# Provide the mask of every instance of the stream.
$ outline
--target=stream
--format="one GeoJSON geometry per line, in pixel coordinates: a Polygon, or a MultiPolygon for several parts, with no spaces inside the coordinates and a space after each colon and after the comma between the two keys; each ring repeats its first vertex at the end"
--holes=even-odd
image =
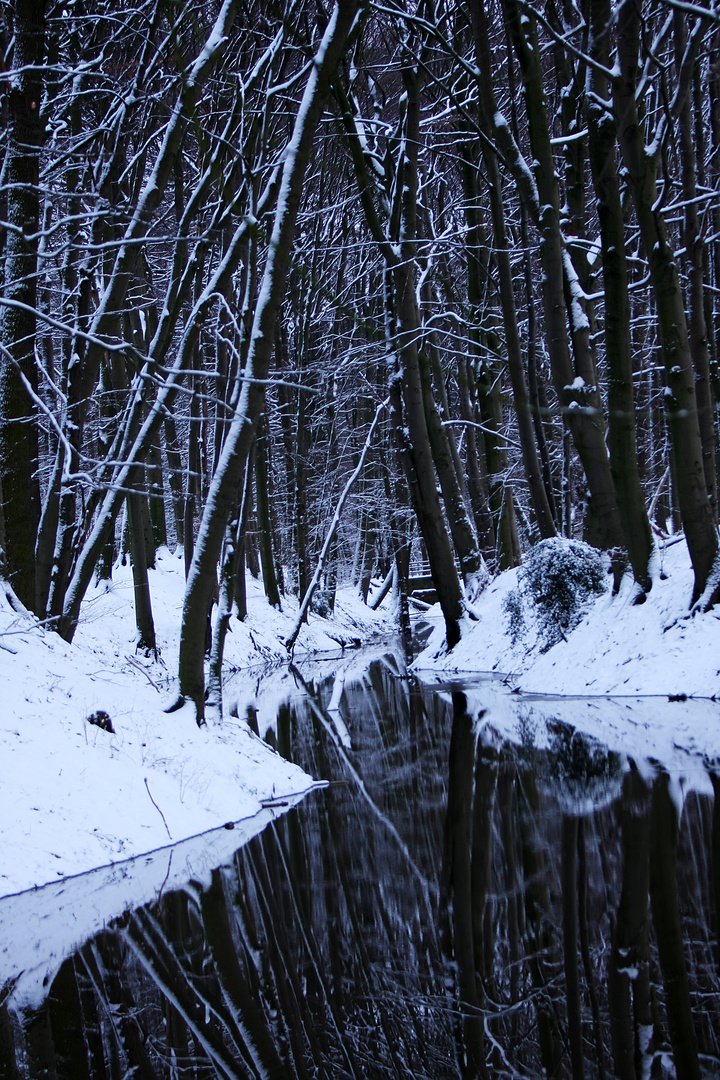
{"type": "MultiPolygon", "coordinates": [[[[660,746],[652,741],[653,721],[669,703],[523,699],[491,678],[429,686],[408,677],[398,653],[323,673],[322,664],[290,670],[263,701],[237,687],[235,710],[286,756],[329,784],[295,804],[273,806],[251,824],[211,834],[203,843],[141,862],[151,901],[125,910],[122,889],[128,867],[0,902],[0,1078],[203,1080],[213,1078],[410,1078],[414,1080],[485,1077],[720,1077],[720,802],[720,765],[670,736],[660,746]]],[[[678,730],[718,721],[719,707],[677,704],[678,730]]]]}

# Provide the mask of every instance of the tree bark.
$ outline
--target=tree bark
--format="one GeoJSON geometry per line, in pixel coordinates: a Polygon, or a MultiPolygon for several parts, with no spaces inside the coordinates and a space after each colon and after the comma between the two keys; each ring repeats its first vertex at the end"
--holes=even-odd
{"type": "Polygon", "coordinates": [[[156,644],[148,577],[148,565],[142,507],[145,497],[143,491],[128,493],[127,500],[134,593],[134,600],[138,638],[135,648],[149,654],[157,655],[156,644]]]}
{"type": "MultiPolygon", "coordinates": [[[[505,332],[505,343],[524,467],[529,487],[531,503],[539,533],[542,539],[553,537],[556,533],[552,512],[543,483],[532,426],[529,398],[524,375],[505,216],[497,157],[485,140],[481,140],[481,151],[487,177],[493,226],[494,256],[498,271],[501,307],[505,332]]],[[[489,73],[491,66],[489,38],[483,3],[479,3],[472,6],[476,58],[479,68],[489,73]]],[[[486,131],[489,127],[488,109],[494,104],[489,78],[481,80],[478,105],[481,115],[481,127],[486,131]]]]}
{"type": "Polygon", "coordinates": [[[185,575],[187,579],[192,561],[194,546],[194,526],[200,489],[199,475],[200,465],[200,412],[196,377],[193,375],[188,428],[188,460],[183,511],[183,526],[185,575]]]}
{"type": "MultiPolygon", "coordinates": [[[[547,341],[555,390],[566,418],[587,479],[590,505],[588,512],[593,523],[593,542],[606,551],[623,547],[623,535],[605,439],[603,418],[598,409],[596,385],[586,382],[586,372],[575,372],[569,348],[565,285],[566,271],[560,223],[559,195],[549,127],[534,17],[522,14],[517,0],[506,0],[507,23],[519,64],[523,84],[531,147],[535,162],[535,174],[539,207],[540,251],[543,270],[543,295],[547,341]]],[[[573,306],[570,314],[573,328],[580,333],[585,315],[573,306]]]]}
{"type": "Polygon", "coordinates": [[[39,167],[44,125],[40,118],[45,30],[45,0],[15,0],[13,7],[13,66],[10,85],[7,161],[4,180],[7,190],[7,215],[11,228],[6,231],[3,294],[4,302],[0,308],[0,472],[6,527],[5,572],[19,599],[30,609],[35,610],[35,548],[40,517],[40,491],[38,477],[38,438],[34,403],[27,388],[36,393],[35,336],[36,327],[38,230],[40,218],[39,167]]]}
{"type": "MultiPolygon", "coordinates": [[[[689,309],[688,318],[689,342],[695,375],[695,386],[705,479],[709,502],[715,522],[718,518],[717,478],[715,460],[715,438],[713,394],[710,377],[709,343],[705,316],[704,287],[704,243],[702,237],[697,202],[696,165],[691,95],[687,92],[679,112],[677,130],[680,149],[682,192],[684,203],[683,239],[688,270],[688,291],[689,309]]],[[[686,15],[676,10],[673,14],[676,68],[678,73],[678,83],[682,78],[682,68],[687,45],[686,15]]]]}
{"type": "Polygon", "coordinates": [[[266,414],[263,412],[260,419],[255,449],[255,469],[256,499],[260,552],[264,587],[268,603],[275,608],[280,608],[280,599],[274,561],[272,532],[269,503],[267,457],[267,448],[269,437],[269,431],[266,414]]]}
{"type": "Polygon", "coordinates": [[[615,152],[616,141],[615,128],[610,114],[609,81],[605,72],[610,66],[609,32],[610,24],[610,0],[589,0],[591,31],[591,54],[600,66],[592,65],[591,72],[592,94],[588,100],[589,154],[597,200],[601,237],[601,252],[605,298],[605,338],[608,369],[608,441],[611,467],[625,539],[636,582],[644,592],[649,591],[652,584],[649,565],[654,546],[642,489],[637,461],[630,311],[624,225],[615,152]]]}
{"type": "MultiPolygon", "coordinates": [[[[718,554],[718,535],[706,487],[693,366],[683,299],[674,254],[658,199],[655,158],[646,147],[636,101],[641,16],[634,0],[622,0],[618,12],[618,71],[613,80],[613,98],[618,137],[650,274],[657,307],[658,327],[666,379],[665,402],[677,469],[683,480],[678,487],[680,511],[694,573],[693,605],[703,594],[718,554]]],[[[719,586],[714,582],[712,594],[702,601],[708,607],[717,600],[719,586]]]]}
{"type": "Polygon", "coordinates": [[[164,420],[164,440],[168,471],[168,481],[171,493],[177,544],[184,549],[184,531],[182,469],[182,460],[178,448],[178,440],[174,416],[169,413],[164,420]]]}

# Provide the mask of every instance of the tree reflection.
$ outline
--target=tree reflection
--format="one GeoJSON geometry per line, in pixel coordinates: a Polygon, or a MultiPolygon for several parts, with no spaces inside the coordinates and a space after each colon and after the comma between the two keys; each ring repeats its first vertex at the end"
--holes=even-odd
{"type": "Polygon", "coordinates": [[[9,985],[0,994],[0,1077],[123,1080],[372,1078],[603,1077],[607,1072],[623,1080],[720,1075],[717,930],[720,835],[718,801],[700,793],[683,799],[669,775],[644,763],[642,771],[564,724],[549,723],[550,748],[504,742],[470,710],[465,694],[439,695],[411,683],[390,659],[345,690],[340,712],[352,746],[328,710],[333,680],[301,685],[304,695],[278,712],[276,745],[314,774],[344,783],[312,796],[235,854],[232,864],[124,916],[62,963],[41,1004],[23,1010],[9,985]]]}

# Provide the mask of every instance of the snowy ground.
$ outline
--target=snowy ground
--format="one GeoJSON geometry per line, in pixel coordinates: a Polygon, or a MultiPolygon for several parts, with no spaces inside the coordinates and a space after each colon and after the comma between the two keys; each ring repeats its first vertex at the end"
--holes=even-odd
{"type": "MultiPolygon", "coordinates": [[[[45,631],[0,586],[0,675],[3,691],[0,725],[0,754],[4,765],[0,782],[0,897],[144,854],[232,822],[256,816],[267,801],[306,791],[313,780],[253,735],[244,719],[227,716],[222,726],[198,730],[191,706],[169,715],[162,711],[172,696],[184,580],[182,561],[164,549],[149,578],[160,658],[156,663],[136,654],[131,568],[117,567],[111,585],[88,594],[73,645],[45,631]],[[114,735],[88,722],[99,710],[110,716],[114,735]]],[[[258,584],[248,577],[248,620],[241,624],[234,619],[226,648],[227,667],[266,673],[288,656],[282,642],[292,625],[292,603],[280,614],[268,608],[258,584]]],[[[313,617],[300,635],[294,654],[339,652],[343,645],[387,635],[393,629],[387,615],[371,613],[349,590],[340,593],[332,622],[313,617]]],[[[226,711],[237,711],[236,702],[226,701],[226,711]]]]}
{"type": "Polygon", "coordinates": [[[524,640],[513,646],[504,602],[509,592],[517,586],[518,570],[509,571],[497,577],[474,604],[479,620],[466,623],[461,641],[448,655],[444,647],[444,630],[437,605],[429,614],[435,626],[424,650],[413,666],[418,673],[499,672],[508,676],[508,684],[522,692],[570,695],[680,695],[720,699],[720,609],[690,616],[689,609],[693,578],[685,541],[678,538],[658,547],[653,585],[644,605],[632,604],[635,588],[631,577],[627,574],[616,597],[609,590],[589,605],[583,619],[569,637],[544,653],[531,628],[524,640]]]}

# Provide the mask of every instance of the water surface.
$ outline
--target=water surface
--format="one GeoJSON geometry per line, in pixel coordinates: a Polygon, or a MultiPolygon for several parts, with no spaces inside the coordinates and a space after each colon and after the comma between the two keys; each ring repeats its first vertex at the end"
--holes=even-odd
{"type": "Polygon", "coordinates": [[[371,1078],[720,1076],[720,1003],[717,935],[720,874],[720,828],[713,795],[719,783],[712,764],[691,756],[685,773],[580,734],[572,720],[588,703],[518,702],[492,684],[425,688],[407,678],[397,657],[389,656],[350,679],[292,673],[296,693],[278,697],[273,717],[251,709],[247,718],[286,755],[333,786],[311,795],[213,869],[123,915],[52,967],[40,993],[21,993],[22,979],[8,981],[0,994],[0,1076],[90,1078],[335,1077],[371,1078]],[[508,738],[507,709],[515,710],[515,732],[508,738]]]}

